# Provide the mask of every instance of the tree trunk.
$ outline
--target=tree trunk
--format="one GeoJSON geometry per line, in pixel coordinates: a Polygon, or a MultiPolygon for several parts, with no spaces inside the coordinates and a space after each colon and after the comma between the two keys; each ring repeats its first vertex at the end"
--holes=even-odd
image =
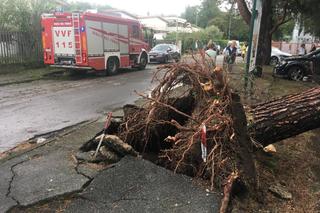
{"type": "MultiPolygon", "coordinates": [[[[260,68],[264,65],[269,63],[271,54],[272,32],[273,23],[272,16],[272,5],[270,1],[271,0],[262,0],[262,15],[261,22],[258,45],[256,64],[257,67],[260,68]]],[[[251,15],[251,13],[245,1],[246,0],[236,0],[240,14],[248,25],[250,25],[251,15]]]]}
{"type": "Polygon", "coordinates": [[[249,127],[249,131],[252,137],[258,142],[265,146],[287,138],[289,138],[304,132],[320,127],[320,87],[316,87],[298,94],[289,95],[267,102],[258,104],[252,107],[247,116],[252,118],[249,127]]]}
{"type": "Polygon", "coordinates": [[[257,67],[261,67],[266,64],[268,64],[270,60],[271,52],[272,35],[270,32],[272,28],[273,23],[272,20],[272,8],[271,3],[267,0],[262,0],[262,16],[260,25],[260,29],[258,45],[257,53],[256,64],[257,67]]]}

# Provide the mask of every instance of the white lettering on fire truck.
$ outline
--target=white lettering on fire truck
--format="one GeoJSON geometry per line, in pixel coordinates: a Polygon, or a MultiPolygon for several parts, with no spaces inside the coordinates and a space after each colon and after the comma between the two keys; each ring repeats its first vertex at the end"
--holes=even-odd
{"type": "Polygon", "coordinates": [[[58,54],[67,55],[71,55],[75,54],[74,41],[74,32],[72,27],[54,27],[53,29],[54,45],[55,53],[58,54]]]}

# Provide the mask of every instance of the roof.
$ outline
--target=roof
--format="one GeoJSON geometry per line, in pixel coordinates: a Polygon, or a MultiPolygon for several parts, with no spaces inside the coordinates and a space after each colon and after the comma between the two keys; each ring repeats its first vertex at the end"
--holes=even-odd
{"type": "Polygon", "coordinates": [[[138,19],[138,16],[136,15],[123,10],[115,9],[107,9],[99,11],[101,13],[116,13],[121,14],[121,13],[131,17],[135,19],[138,19]]]}
{"type": "Polygon", "coordinates": [[[157,18],[167,23],[169,23],[169,21],[164,18],[160,16],[141,16],[137,18],[140,19],[144,19],[157,18]]]}
{"type": "Polygon", "coordinates": [[[165,19],[170,22],[174,21],[175,22],[176,21],[182,23],[187,23],[187,20],[176,16],[165,16],[167,17],[162,17],[165,19]]]}

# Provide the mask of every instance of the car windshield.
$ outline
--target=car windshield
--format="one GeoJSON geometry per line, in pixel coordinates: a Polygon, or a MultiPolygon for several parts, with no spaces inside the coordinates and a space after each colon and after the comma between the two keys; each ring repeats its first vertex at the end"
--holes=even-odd
{"type": "Polygon", "coordinates": [[[169,47],[168,45],[159,45],[155,46],[152,50],[153,51],[167,51],[169,47]]]}

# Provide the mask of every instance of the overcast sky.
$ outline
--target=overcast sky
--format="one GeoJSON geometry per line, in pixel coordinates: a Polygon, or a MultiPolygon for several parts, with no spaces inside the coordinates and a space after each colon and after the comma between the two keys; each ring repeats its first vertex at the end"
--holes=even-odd
{"type": "Polygon", "coordinates": [[[185,9],[188,5],[190,6],[199,5],[201,2],[201,0],[75,0],[77,1],[88,2],[94,4],[98,4],[102,5],[106,4],[112,7],[119,9],[125,10],[132,13],[143,16],[148,14],[148,11],[152,15],[180,15],[185,9]]]}

